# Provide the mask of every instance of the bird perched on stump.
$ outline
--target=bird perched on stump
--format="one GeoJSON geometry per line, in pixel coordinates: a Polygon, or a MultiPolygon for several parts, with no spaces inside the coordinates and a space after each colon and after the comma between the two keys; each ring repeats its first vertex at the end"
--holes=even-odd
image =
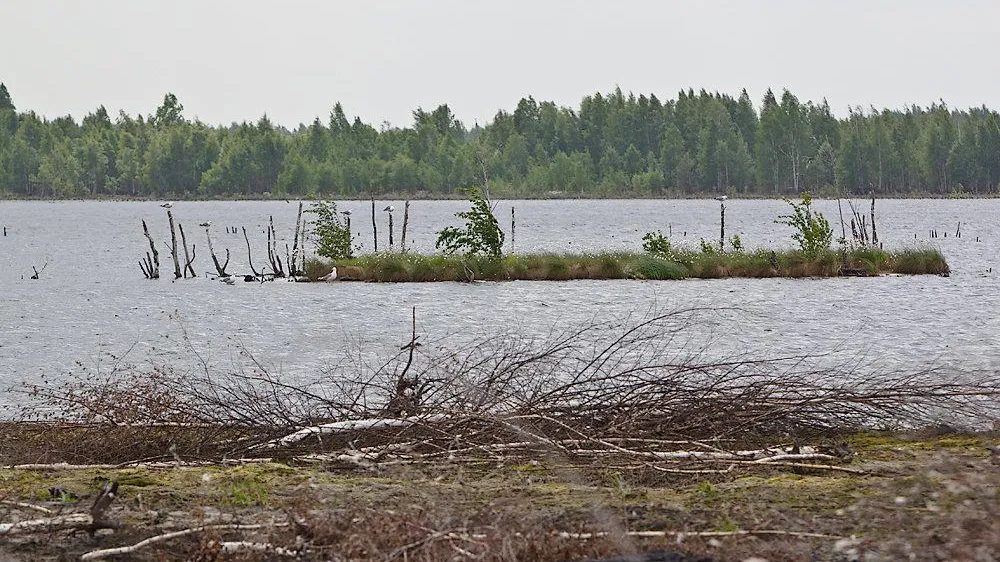
{"type": "Polygon", "coordinates": [[[173,207],[173,203],[171,202],[167,202],[160,205],[160,206],[164,208],[169,209],[173,207]]]}

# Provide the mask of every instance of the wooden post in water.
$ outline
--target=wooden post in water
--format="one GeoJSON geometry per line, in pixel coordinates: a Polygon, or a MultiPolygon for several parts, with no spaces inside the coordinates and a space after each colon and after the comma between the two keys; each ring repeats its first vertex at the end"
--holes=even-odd
{"type": "Polygon", "coordinates": [[[875,198],[873,195],[871,205],[871,218],[872,240],[872,245],[876,247],[879,243],[876,229],[875,206],[875,198]]]}
{"type": "Polygon", "coordinates": [[[725,204],[723,200],[720,203],[720,252],[724,252],[725,232],[725,204]]]}
{"type": "Polygon", "coordinates": [[[377,228],[376,211],[376,207],[374,198],[374,194],[371,194],[371,215],[373,230],[374,249],[373,252],[378,254],[378,243],[377,228]]]}
{"type": "Polygon", "coordinates": [[[180,233],[182,246],[184,250],[185,259],[185,263],[183,267],[183,276],[187,278],[189,271],[192,278],[196,277],[192,264],[195,258],[195,246],[192,245],[190,254],[189,254],[185,235],[183,229],[182,224],[178,223],[178,229],[180,233]]]}
{"type": "Polygon", "coordinates": [[[388,213],[388,237],[389,251],[391,252],[394,246],[394,241],[393,234],[394,236],[393,215],[393,211],[391,207],[387,207],[388,213]]]}
{"type": "Polygon", "coordinates": [[[210,235],[210,223],[204,223],[203,225],[205,229],[210,255],[219,277],[229,277],[229,274],[225,271],[230,259],[230,253],[228,247],[226,250],[226,262],[220,265],[218,258],[215,254],[210,235]]]}
{"type": "Polygon", "coordinates": [[[272,272],[275,278],[280,278],[284,277],[284,271],[279,252],[277,250],[277,240],[276,231],[273,224],[273,216],[270,216],[267,228],[268,260],[271,266],[272,272]]]}
{"type": "Polygon", "coordinates": [[[182,278],[182,273],[178,256],[177,243],[177,239],[174,219],[172,215],[172,212],[168,207],[167,212],[168,220],[171,232],[171,252],[174,268],[175,279],[182,278]]]}
{"type": "Polygon", "coordinates": [[[406,200],[404,206],[404,214],[401,235],[400,252],[405,253],[406,251],[406,237],[408,226],[408,222],[410,202],[409,200],[406,200]]]}
{"type": "Polygon", "coordinates": [[[298,210],[296,221],[292,248],[290,257],[287,258],[289,266],[289,274],[292,276],[300,275],[301,271],[298,267],[299,239],[303,208],[303,202],[299,201],[298,210]]]}
{"type": "Polygon", "coordinates": [[[846,232],[844,219],[843,215],[841,199],[838,196],[838,209],[841,227],[842,227],[842,240],[846,241],[846,232]]]}
{"type": "Polygon", "coordinates": [[[152,254],[152,259],[150,259],[150,253],[146,254],[147,260],[146,264],[148,272],[148,277],[151,279],[159,279],[159,259],[155,244],[149,232],[145,220],[142,221],[143,233],[149,242],[152,254]]]}
{"type": "Polygon", "coordinates": [[[513,254],[515,251],[515,208],[513,205],[511,208],[511,253],[513,254]]]}
{"type": "Polygon", "coordinates": [[[261,275],[257,272],[252,263],[252,254],[250,244],[245,226],[241,228],[247,245],[248,251],[248,261],[251,271],[256,279],[260,279],[261,275]]]}

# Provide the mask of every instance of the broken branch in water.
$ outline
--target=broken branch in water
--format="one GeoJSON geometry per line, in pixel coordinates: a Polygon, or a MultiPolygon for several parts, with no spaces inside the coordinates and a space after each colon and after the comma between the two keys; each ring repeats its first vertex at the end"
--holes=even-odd
{"type": "Polygon", "coordinates": [[[150,234],[145,220],[142,221],[143,232],[149,243],[152,254],[152,259],[150,259],[150,253],[147,252],[146,257],[146,263],[143,269],[145,275],[150,279],[158,279],[160,275],[159,272],[159,256],[153,239],[150,234]]]}

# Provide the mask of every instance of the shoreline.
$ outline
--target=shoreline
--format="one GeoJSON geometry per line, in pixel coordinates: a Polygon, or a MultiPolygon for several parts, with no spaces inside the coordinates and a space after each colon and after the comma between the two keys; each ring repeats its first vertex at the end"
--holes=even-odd
{"type": "MultiPolygon", "coordinates": [[[[0,554],[13,561],[75,559],[109,549],[133,547],[152,537],[159,537],[127,554],[127,560],[181,560],[204,556],[226,546],[227,560],[271,560],[288,551],[301,560],[327,560],[332,549],[348,560],[445,559],[456,553],[455,547],[484,560],[532,559],[542,562],[593,559],[643,552],[671,552],[681,561],[741,560],[753,555],[773,560],[852,558],[891,560],[919,551],[922,559],[960,559],[982,549],[1000,548],[1000,537],[988,522],[998,514],[994,495],[1000,480],[994,448],[999,443],[996,433],[950,433],[930,428],[914,432],[864,432],[830,437],[850,452],[842,459],[765,464],[697,464],[681,467],[617,454],[593,461],[547,455],[526,457],[516,454],[401,464],[390,452],[371,461],[315,457],[184,464],[181,458],[156,465],[82,466],[51,464],[0,467],[0,525],[57,517],[83,517],[105,481],[119,483],[108,521],[114,528],[98,531],[95,539],[68,529],[0,534],[0,554]]],[[[3,427],[8,436],[17,428],[3,427]]]]}

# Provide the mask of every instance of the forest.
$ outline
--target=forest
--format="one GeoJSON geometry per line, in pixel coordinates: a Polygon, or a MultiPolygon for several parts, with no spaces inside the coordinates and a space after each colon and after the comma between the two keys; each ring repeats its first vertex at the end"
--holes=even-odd
{"type": "Polygon", "coordinates": [[[787,89],[778,96],[769,89],[757,107],[744,89],[738,96],[689,90],[679,92],[675,100],[615,91],[586,96],[575,109],[524,97],[512,111],[499,110],[491,123],[467,127],[443,104],[430,111],[415,109],[410,126],[372,125],[348,117],[340,103],[334,105],[326,121],[317,118],[290,131],[265,117],[221,127],[186,118],[181,100],[169,92],[151,115],[110,115],[102,105],[78,121],[69,115],[50,119],[29,110],[19,111],[5,85],[0,84],[0,198],[158,198],[195,199],[280,198],[454,197],[461,187],[487,185],[494,195],[510,197],[686,197],[720,193],[749,197],[788,196],[807,190],[819,195],[935,196],[994,195],[1000,187],[1000,115],[985,107],[954,111],[944,103],[900,109],[851,108],[845,118],[834,116],[827,102],[803,102],[787,89]]]}

